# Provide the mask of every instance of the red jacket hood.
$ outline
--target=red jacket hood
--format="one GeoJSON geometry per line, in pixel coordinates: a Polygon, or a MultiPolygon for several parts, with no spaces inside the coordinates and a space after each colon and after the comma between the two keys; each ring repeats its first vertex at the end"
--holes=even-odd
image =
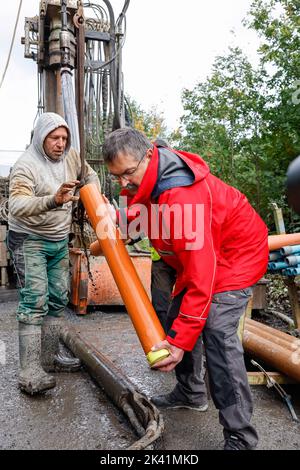
{"type": "MultiPolygon", "coordinates": [[[[155,145],[154,148],[153,153],[150,161],[137,193],[129,202],[128,206],[131,206],[135,204],[146,204],[151,199],[151,195],[158,178],[159,158],[159,150],[155,145]]],[[[199,155],[186,152],[168,149],[173,152],[185,162],[194,175],[194,184],[206,178],[210,171],[209,167],[207,164],[199,155]]]]}

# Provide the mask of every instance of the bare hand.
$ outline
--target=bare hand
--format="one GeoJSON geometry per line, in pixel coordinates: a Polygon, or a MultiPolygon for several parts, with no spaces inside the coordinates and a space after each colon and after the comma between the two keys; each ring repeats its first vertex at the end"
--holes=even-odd
{"type": "Polygon", "coordinates": [[[165,349],[169,350],[170,354],[168,357],[158,362],[152,366],[153,369],[157,369],[164,372],[168,372],[174,369],[177,364],[182,360],[185,351],[175,346],[170,344],[167,340],[165,340],[155,345],[151,350],[153,351],[157,351],[161,349],[165,349]]]}
{"type": "Polygon", "coordinates": [[[55,202],[57,206],[62,206],[62,205],[71,201],[78,201],[79,197],[78,196],[74,196],[74,189],[80,182],[77,180],[73,181],[69,182],[63,183],[57,191],[54,197],[55,202]]]}

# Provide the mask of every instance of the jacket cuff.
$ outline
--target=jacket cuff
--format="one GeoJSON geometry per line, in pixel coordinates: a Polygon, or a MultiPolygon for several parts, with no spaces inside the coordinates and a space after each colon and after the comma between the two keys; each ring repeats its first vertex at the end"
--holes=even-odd
{"type": "Polygon", "coordinates": [[[189,324],[185,320],[181,321],[177,316],[171,328],[168,332],[166,338],[169,343],[185,351],[192,351],[198,339],[202,332],[206,322],[206,320],[201,320],[197,319],[196,322],[192,322],[189,324]]]}

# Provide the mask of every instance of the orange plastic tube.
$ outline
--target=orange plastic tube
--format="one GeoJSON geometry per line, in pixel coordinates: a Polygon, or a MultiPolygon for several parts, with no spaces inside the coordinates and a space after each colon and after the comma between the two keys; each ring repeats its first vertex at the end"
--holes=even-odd
{"type": "Polygon", "coordinates": [[[273,235],[269,236],[268,239],[269,251],[277,250],[278,249],[284,246],[288,246],[293,245],[300,244],[300,233],[292,233],[294,234],[289,234],[273,235]]]}
{"type": "Polygon", "coordinates": [[[165,339],[165,333],[159,321],[147,294],[140,280],[133,264],[123,242],[119,229],[115,227],[114,223],[108,213],[105,202],[98,188],[95,184],[89,184],[80,189],[80,197],[88,215],[90,221],[96,233],[103,255],[105,256],[135,329],[148,360],[151,366],[169,355],[169,351],[166,348],[155,352],[151,351],[152,346],[165,339]]]}

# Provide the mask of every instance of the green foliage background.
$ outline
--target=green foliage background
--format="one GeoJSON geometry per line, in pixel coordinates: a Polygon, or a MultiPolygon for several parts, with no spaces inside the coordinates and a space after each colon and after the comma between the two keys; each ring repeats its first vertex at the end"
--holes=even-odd
{"type": "Polygon", "coordinates": [[[300,4],[299,0],[253,0],[249,11],[244,21],[245,27],[254,29],[262,39],[259,49],[259,64],[255,69],[239,47],[231,47],[226,54],[216,58],[210,76],[204,81],[197,84],[192,90],[184,89],[182,96],[184,111],[180,128],[173,132],[169,137],[174,146],[200,154],[209,164],[214,174],[244,192],[269,226],[271,231],[275,229],[270,203],[275,202],[284,209],[284,216],[288,231],[297,231],[300,227],[299,218],[290,212],[287,206],[284,186],[285,176],[288,165],[300,152],[300,4]]]}
{"type": "Polygon", "coordinates": [[[182,100],[184,111],[179,128],[171,132],[167,131],[163,115],[154,108],[146,112],[131,98],[127,98],[130,106],[134,127],[145,133],[152,142],[157,137],[162,137],[175,147],[199,154],[209,163],[212,172],[226,182],[240,189],[247,197],[268,225],[271,232],[275,230],[271,203],[276,203],[283,209],[287,232],[300,231],[300,217],[296,215],[288,208],[285,192],[285,177],[288,165],[300,152],[300,0],[252,0],[243,26],[256,31],[261,41],[258,51],[259,63],[254,67],[240,47],[230,47],[226,54],[216,57],[210,75],[192,89],[183,89],[182,100]]]}

